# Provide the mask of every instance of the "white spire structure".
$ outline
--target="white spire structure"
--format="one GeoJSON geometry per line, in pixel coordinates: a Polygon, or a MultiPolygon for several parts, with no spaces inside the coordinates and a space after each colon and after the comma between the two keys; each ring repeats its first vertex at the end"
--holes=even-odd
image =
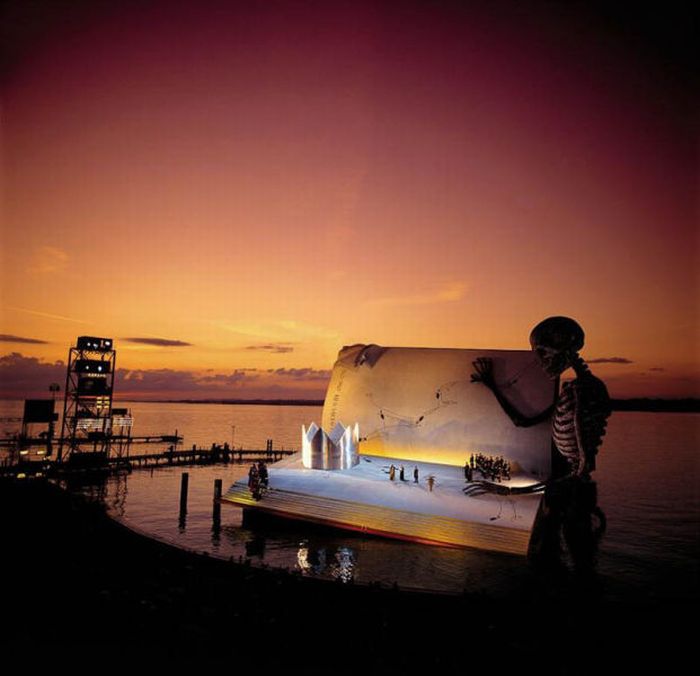
{"type": "Polygon", "coordinates": [[[346,427],[339,421],[328,434],[314,422],[307,428],[302,424],[302,461],[305,468],[330,470],[349,469],[359,463],[358,445],[359,441],[359,427],[357,423],[351,427],[346,427]]]}

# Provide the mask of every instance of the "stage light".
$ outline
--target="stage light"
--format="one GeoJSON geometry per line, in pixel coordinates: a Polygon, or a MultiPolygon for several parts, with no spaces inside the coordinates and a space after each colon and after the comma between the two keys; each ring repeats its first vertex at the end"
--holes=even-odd
{"type": "Polygon", "coordinates": [[[81,359],[76,361],[76,370],[82,373],[99,374],[105,374],[110,372],[111,363],[109,361],[93,360],[81,359]]]}
{"type": "Polygon", "coordinates": [[[87,336],[82,336],[77,338],[77,348],[81,350],[94,351],[100,351],[102,352],[111,350],[113,343],[112,339],[87,336]]]}

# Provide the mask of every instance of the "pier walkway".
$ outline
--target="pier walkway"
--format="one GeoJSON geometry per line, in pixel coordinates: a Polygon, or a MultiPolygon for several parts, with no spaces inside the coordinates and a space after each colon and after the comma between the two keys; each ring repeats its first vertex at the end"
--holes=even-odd
{"type": "Polygon", "coordinates": [[[298,451],[291,449],[229,449],[218,445],[210,448],[195,448],[180,450],[168,450],[158,453],[132,454],[119,456],[88,452],[76,454],[60,462],[46,458],[38,460],[21,460],[13,462],[10,458],[5,458],[0,464],[0,477],[45,476],[61,475],[78,473],[131,471],[138,469],[149,469],[163,466],[241,463],[262,460],[268,463],[274,463],[286,456],[290,456],[298,451]]]}
{"type": "Polygon", "coordinates": [[[240,462],[259,460],[263,460],[271,463],[298,452],[294,450],[276,449],[235,449],[229,450],[219,447],[212,449],[199,448],[175,451],[167,451],[157,454],[149,454],[131,455],[120,459],[116,459],[129,464],[134,468],[148,468],[154,466],[180,464],[206,464],[240,462]]]}

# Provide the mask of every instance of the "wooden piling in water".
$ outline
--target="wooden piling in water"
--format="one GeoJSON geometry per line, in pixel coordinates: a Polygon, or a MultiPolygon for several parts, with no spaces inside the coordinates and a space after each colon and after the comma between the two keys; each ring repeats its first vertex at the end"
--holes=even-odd
{"type": "Polygon", "coordinates": [[[213,509],[212,516],[214,529],[220,528],[221,510],[222,483],[222,479],[215,479],[214,484],[213,509]]]}
{"type": "Polygon", "coordinates": [[[183,519],[187,512],[188,487],[189,477],[189,473],[184,471],[181,477],[180,498],[180,518],[183,519]]]}

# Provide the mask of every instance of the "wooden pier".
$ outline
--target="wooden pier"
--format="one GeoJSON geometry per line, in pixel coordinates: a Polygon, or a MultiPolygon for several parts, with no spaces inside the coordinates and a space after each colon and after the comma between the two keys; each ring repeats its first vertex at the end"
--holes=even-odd
{"type": "MultiPolygon", "coordinates": [[[[160,434],[137,436],[122,435],[96,436],[95,439],[99,440],[108,439],[109,443],[114,446],[123,445],[164,443],[179,444],[183,441],[183,437],[176,434],[172,435],[160,434]]],[[[0,448],[4,448],[11,449],[17,447],[21,448],[42,447],[49,445],[53,447],[58,447],[62,444],[68,444],[69,440],[56,437],[49,439],[45,437],[28,437],[16,436],[18,437],[0,438],[0,448]]],[[[93,439],[86,439],[84,444],[88,445],[93,439]]]]}
{"type": "Polygon", "coordinates": [[[163,465],[202,464],[229,463],[262,460],[266,462],[275,462],[296,452],[295,450],[275,449],[228,449],[217,447],[213,449],[197,448],[152,454],[131,455],[120,459],[115,458],[109,460],[120,461],[131,465],[132,469],[156,467],[163,465]]]}
{"type": "Polygon", "coordinates": [[[270,444],[267,449],[230,449],[225,446],[214,445],[209,448],[193,446],[189,449],[178,450],[170,449],[160,453],[132,454],[117,456],[88,452],[76,454],[61,462],[46,458],[38,460],[11,462],[6,459],[0,466],[0,477],[41,476],[51,476],[82,473],[105,473],[172,466],[222,464],[251,462],[261,460],[267,463],[273,463],[298,451],[291,449],[273,449],[270,444]]]}

